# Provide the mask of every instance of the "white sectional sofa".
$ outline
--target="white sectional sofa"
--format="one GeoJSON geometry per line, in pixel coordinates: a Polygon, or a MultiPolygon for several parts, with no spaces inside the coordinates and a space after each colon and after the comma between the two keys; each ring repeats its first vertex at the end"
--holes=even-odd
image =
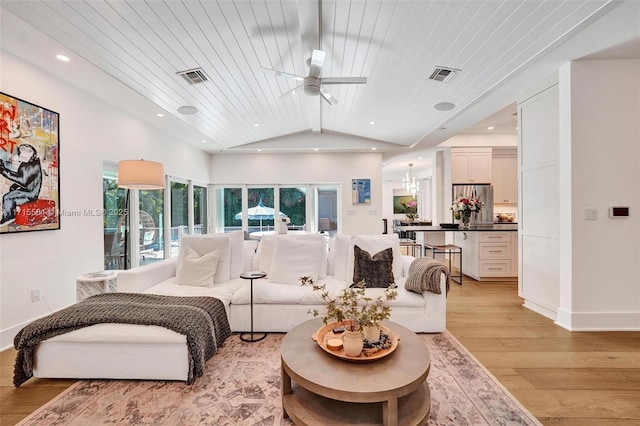
{"type": "MultiPolygon", "coordinates": [[[[318,294],[311,289],[300,285],[299,278],[304,275],[313,275],[313,257],[320,261],[315,279],[321,284],[325,283],[332,296],[353,283],[353,248],[356,244],[373,254],[383,248],[391,247],[394,255],[393,273],[398,290],[398,297],[389,303],[392,307],[391,321],[396,322],[415,332],[443,332],[446,324],[446,284],[444,274],[441,278],[441,294],[426,292],[419,294],[405,289],[404,284],[413,257],[401,255],[397,234],[356,236],[340,235],[329,241],[329,248],[327,252],[325,237],[320,234],[264,236],[260,243],[252,240],[242,242],[242,247],[244,271],[257,270],[268,272],[267,278],[254,280],[253,293],[253,307],[254,327],[255,331],[286,332],[302,322],[313,317],[310,311],[323,311],[324,304],[318,294]],[[275,274],[277,270],[287,269],[286,274],[275,274]],[[289,247],[281,250],[284,241],[289,247]],[[318,250],[325,250],[324,255],[320,252],[313,254],[318,250]]],[[[213,287],[194,287],[178,284],[176,273],[178,259],[170,259],[120,273],[118,277],[118,291],[154,293],[168,295],[210,295],[221,298],[227,306],[231,330],[237,332],[250,330],[250,308],[251,290],[249,281],[233,276],[227,281],[214,283],[213,287]]],[[[368,288],[366,294],[375,298],[383,293],[383,288],[368,288]]],[[[182,244],[191,242],[186,238],[182,244]]],[[[208,237],[190,237],[194,239],[208,237]]]]}
{"type": "MultiPolygon", "coordinates": [[[[393,276],[400,295],[390,303],[392,309],[391,320],[415,332],[440,332],[446,329],[446,277],[441,274],[439,294],[425,292],[421,294],[407,291],[404,285],[413,257],[401,255],[397,235],[346,236],[342,234],[327,242],[321,234],[264,236],[260,242],[253,240],[244,241],[241,231],[211,236],[188,236],[183,238],[178,259],[169,259],[118,273],[118,292],[137,292],[181,296],[214,296],[224,302],[232,332],[241,332],[250,330],[251,306],[250,281],[238,277],[243,271],[262,270],[268,274],[265,279],[254,280],[253,293],[254,331],[287,332],[298,324],[314,317],[309,313],[315,309],[323,312],[324,304],[320,296],[309,287],[302,287],[299,282],[299,276],[309,276],[326,285],[331,295],[335,295],[353,282],[355,244],[372,254],[389,247],[393,254],[393,276]],[[217,262],[213,270],[204,265],[208,255],[217,262]],[[200,281],[195,286],[189,280],[200,281]]],[[[189,369],[185,337],[163,327],[108,323],[96,325],[54,337],[40,343],[35,352],[34,377],[186,380],[189,369]]],[[[384,288],[367,288],[367,294],[375,298],[383,292],[384,288]]]]}

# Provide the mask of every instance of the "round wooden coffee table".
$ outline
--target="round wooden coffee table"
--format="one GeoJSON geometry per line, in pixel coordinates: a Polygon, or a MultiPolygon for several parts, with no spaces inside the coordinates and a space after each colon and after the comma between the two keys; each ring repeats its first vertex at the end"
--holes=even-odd
{"type": "Polygon", "coordinates": [[[370,362],[352,362],[339,359],[324,351],[310,338],[323,324],[319,318],[301,324],[290,331],[283,339],[281,347],[282,387],[282,400],[284,412],[297,424],[308,425],[352,425],[357,423],[393,425],[407,425],[426,424],[430,408],[430,391],[426,381],[430,367],[430,355],[424,342],[413,332],[388,320],[382,323],[399,336],[401,340],[396,350],[386,357],[370,362]]]}

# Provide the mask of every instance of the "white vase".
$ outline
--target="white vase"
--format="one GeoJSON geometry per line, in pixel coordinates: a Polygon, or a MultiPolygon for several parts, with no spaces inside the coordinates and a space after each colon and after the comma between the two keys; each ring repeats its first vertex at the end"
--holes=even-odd
{"type": "Polygon", "coordinates": [[[364,326],[363,329],[363,334],[365,339],[372,343],[380,340],[380,326],[378,325],[374,325],[372,326],[364,326]]]}
{"type": "Polygon", "coordinates": [[[362,335],[360,331],[352,331],[346,330],[343,334],[342,338],[343,342],[343,348],[347,356],[355,357],[359,356],[362,351],[363,347],[363,339],[362,335]]]}

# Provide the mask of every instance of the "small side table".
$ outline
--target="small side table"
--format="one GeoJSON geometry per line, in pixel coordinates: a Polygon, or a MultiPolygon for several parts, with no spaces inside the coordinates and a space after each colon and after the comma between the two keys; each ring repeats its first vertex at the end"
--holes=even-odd
{"type": "Polygon", "coordinates": [[[266,276],[266,273],[259,271],[251,271],[249,272],[245,272],[239,275],[241,278],[250,280],[250,295],[251,323],[251,329],[250,333],[244,332],[246,333],[241,333],[240,338],[242,341],[249,342],[256,342],[262,340],[266,337],[267,333],[257,333],[258,335],[262,334],[262,337],[254,337],[253,312],[253,280],[263,278],[266,276]],[[250,338],[243,336],[250,334],[250,338]]]}
{"type": "Polygon", "coordinates": [[[85,299],[90,296],[103,293],[117,292],[117,282],[116,280],[118,271],[114,270],[103,271],[83,274],[76,278],[76,301],[78,302],[85,299]]]}

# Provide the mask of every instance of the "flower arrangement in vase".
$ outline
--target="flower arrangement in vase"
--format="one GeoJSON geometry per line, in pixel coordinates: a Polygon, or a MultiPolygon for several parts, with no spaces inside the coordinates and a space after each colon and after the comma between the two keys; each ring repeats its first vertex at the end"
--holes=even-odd
{"type": "Polygon", "coordinates": [[[462,227],[467,228],[469,227],[470,218],[472,213],[477,215],[481,210],[484,205],[478,197],[470,196],[458,195],[450,207],[454,214],[454,218],[462,221],[462,227]]]}
{"type": "Polygon", "coordinates": [[[405,204],[403,202],[405,209],[405,215],[408,221],[412,222],[419,217],[417,213],[417,202],[416,200],[412,200],[405,204]]]}

